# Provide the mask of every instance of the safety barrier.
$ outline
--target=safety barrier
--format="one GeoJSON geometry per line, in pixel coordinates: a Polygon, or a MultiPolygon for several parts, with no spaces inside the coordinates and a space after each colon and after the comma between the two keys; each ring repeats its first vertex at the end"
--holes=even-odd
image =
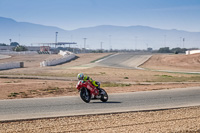
{"type": "Polygon", "coordinates": [[[63,57],[66,56],[74,54],[73,53],[69,51],[64,51],[60,50],[59,54],[63,56],[63,57]]]}
{"type": "Polygon", "coordinates": [[[11,58],[11,56],[7,55],[1,55],[0,53],[0,59],[4,59],[11,58]]]}
{"type": "Polygon", "coordinates": [[[4,70],[18,68],[23,68],[24,66],[24,62],[11,62],[7,63],[0,63],[0,70],[4,70]]]}
{"type": "Polygon", "coordinates": [[[75,58],[76,57],[75,54],[72,53],[68,51],[60,51],[60,53],[58,53],[64,57],[56,59],[50,60],[46,60],[40,63],[41,68],[42,67],[49,66],[53,66],[61,64],[69,61],[75,58]]]}
{"type": "Polygon", "coordinates": [[[186,55],[195,54],[200,53],[200,50],[188,50],[187,52],[186,50],[186,55]]]}

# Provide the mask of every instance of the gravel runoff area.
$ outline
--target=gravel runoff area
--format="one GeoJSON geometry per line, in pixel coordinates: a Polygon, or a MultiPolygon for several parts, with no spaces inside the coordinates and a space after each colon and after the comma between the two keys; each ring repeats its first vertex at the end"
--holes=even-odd
{"type": "Polygon", "coordinates": [[[93,115],[79,116],[64,117],[56,118],[52,118],[32,120],[21,121],[7,122],[0,122],[0,132],[3,133],[44,133],[57,132],[62,133],[69,132],[94,133],[92,132],[101,133],[120,132],[147,133],[145,132],[152,133],[164,132],[181,133],[191,133],[196,132],[196,133],[200,132],[200,107],[192,107],[188,108],[184,108],[165,110],[145,111],[137,112],[130,112],[110,114],[93,115]]]}

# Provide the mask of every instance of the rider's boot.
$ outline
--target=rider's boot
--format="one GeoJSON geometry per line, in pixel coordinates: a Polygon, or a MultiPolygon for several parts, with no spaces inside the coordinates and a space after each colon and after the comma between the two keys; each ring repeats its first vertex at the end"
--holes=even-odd
{"type": "Polygon", "coordinates": [[[99,94],[103,93],[102,92],[100,88],[98,87],[100,86],[96,87],[99,91],[99,94]]]}

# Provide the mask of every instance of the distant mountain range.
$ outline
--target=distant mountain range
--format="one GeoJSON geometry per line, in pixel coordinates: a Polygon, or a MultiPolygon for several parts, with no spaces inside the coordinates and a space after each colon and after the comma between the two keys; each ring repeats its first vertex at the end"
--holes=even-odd
{"type": "Polygon", "coordinates": [[[82,28],[74,30],[66,30],[56,27],[51,26],[47,26],[36,24],[24,22],[18,22],[12,19],[0,17],[0,43],[4,43],[9,44],[11,38],[13,42],[17,42],[21,44],[21,45],[25,45],[30,46],[32,43],[33,47],[36,43],[55,43],[55,32],[58,32],[58,42],[77,42],[77,45],[73,46],[76,47],[83,48],[84,44],[84,38],[88,38],[86,40],[86,48],[95,49],[101,49],[101,44],[104,49],[145,49],[148,47],[155,49],[162,47],[168,47],[172,48],[177,47],[183,47],[190,48],[194,47],[199,48],[200,40],[200,32],[191,32],[178,30],[174,29],[170,30],[161,29],[144,26],[122,26],[104,25],[93,27],[82,28]]]}

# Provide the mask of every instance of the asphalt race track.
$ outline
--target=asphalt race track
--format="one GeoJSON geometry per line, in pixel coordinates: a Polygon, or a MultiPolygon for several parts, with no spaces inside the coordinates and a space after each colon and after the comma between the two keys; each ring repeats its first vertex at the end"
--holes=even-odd
{"type": "Polygon", "coordinates": [[[116,54],[104,59],[97,62],[97,65],[109,67],[123,68],[130,69],[135,69],[140,65],[149,59],[152,55],[148,54],[142,54],[126,53],[119,53],[117,54],[116,54]]]}
{"type": "Polygon", "coordinates": [[[175,108],[192,106],[196,106],[200,105],[200,87],[192,87],[194,88],[179,89],[165,90],[153,91],[139,92],[120,94],[110,94],[108,102],[103,103],[99,100],[93,100],[89,103],[84,103],[79,96],[67,97],[45,98],[29,99],[7,100],[0,100],[0,121],[7,120],[28,119],[35,118],[54,117],[61,116],[82,115],[89,114],[106,113],[121,112],[130,111],[151,110],[155,110],[171,108],[175,108]]]}

